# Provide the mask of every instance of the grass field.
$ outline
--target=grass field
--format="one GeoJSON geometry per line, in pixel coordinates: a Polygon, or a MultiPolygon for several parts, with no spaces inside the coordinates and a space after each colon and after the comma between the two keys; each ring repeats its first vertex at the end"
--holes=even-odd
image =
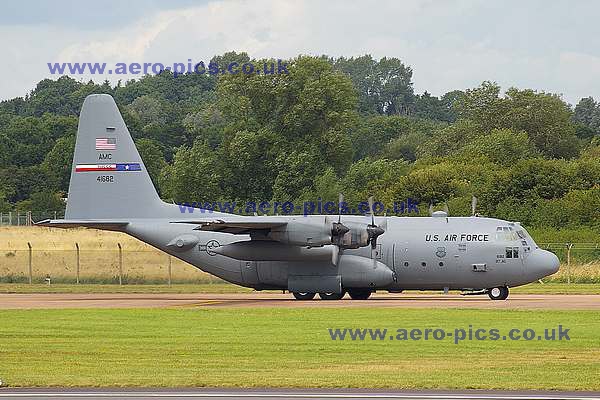
{"type": "Polygon", "coordinates": [[[413,310],[359,308],[355,309],[187,309],[121,310],[52,310],[0,311],[0,378],[9,386],[33,386],[266,387],[336,387],[538,389],[600,390],[600,320],[597,312],[587,311],[413,310]],[[465,341],[455,344],[451,339],[420,341],[332,341],[327,328],[388,328],[393,335],[397,328],[442,328],[448,332],[457,329],[498,328],[503,335],[513,328],[536,330],[536,334],[559,325],[570,329],[570,341],[465,341]]]}

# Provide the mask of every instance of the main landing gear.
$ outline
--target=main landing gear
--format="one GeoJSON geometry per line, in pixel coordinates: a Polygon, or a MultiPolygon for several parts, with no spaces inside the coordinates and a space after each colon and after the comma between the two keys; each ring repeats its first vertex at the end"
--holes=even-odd
{"type": "MultiPolygon", "coordinates": [[[[352,300],[366,300],[371,296],[372,290],[368,289],[349,289],[348,292],[352,300]]],[[[330,293],[324,292],[318,293],[320,300],[341,300],[344,296],[346,292],[345,291],[341,293],[330,293]]],[[[293,296],[298,300],[311,300],[315,298],[316,293],[296,292],[292,292],[293,296]]]]}
{"type": "Polygon", "coordinates": [[[311,300],[315,297],[316,293],[311,293],[297,292],[293,292],[294,297],[298,300],[311,300]]]}
{"type": "Polygon", "coordinates": [[[509,288],[505,286],[500,286],[502,287],[497,287],[488,289],[487,292],[488,296],[493,300],[506,300],[509,294],[509,288]]]}

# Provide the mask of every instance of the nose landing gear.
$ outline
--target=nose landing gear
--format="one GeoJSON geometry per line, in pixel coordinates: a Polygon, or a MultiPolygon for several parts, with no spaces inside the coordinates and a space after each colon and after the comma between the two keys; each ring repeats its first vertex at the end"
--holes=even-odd
{"type": "Polygon", "coordinates": [[[500,286],[500,287],[491,288],[487,290],[487,293],[491,300],[506,300],[509,294],[509,290],[508,287],[504,286],[500,286]]]}

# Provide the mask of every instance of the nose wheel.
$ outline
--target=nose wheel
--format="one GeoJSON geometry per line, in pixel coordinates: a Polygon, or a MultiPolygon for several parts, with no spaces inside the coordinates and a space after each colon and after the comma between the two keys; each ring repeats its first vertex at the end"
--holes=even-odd
{"type": "Polygon", "coordinates": [[[509,288],[505,286],[500,286],[502,287],[497,287],[489,289],[487,291],[488,296],[493,300],[506,300],[509,294],[509,288]]]}

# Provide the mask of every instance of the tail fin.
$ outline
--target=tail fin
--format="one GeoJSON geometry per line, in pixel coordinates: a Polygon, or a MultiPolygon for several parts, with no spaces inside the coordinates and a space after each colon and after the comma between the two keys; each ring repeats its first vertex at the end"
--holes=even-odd
{"type": "Polygon", "coordinates": [[[80,115],[70,182],[65,219],[87,219],[144,218],[155,216],[162,208],[162,202],[159,197],[114,100],[109,94],[88,95],[83,104],[80,115]]]}

